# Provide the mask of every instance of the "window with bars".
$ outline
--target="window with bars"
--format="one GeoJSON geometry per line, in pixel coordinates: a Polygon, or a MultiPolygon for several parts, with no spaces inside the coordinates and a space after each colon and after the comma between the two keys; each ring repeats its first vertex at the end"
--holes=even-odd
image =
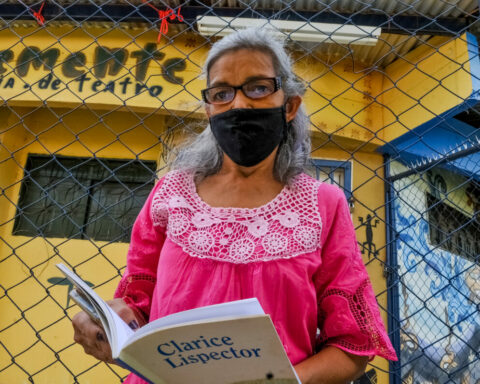
{"type": "Polygon", "coordinates": [[[351,180],[351,163],[347,161],[341,161],[318,159],[311,159],[307,168],[307,174],[321,181],[336,185],[343,189],[347,199],[347,200],[351,206],[353,204],[353,200],[351,180]]]}
{"type": "Polygon", "coordinates": [[[22,183],[19,201],[13,231],[14,235],[70,238],[120,242],[128,242],[132,225],[154,184],[156,163],[152,161],[124,160],[98,158],[94,157],[89,158],[30,155],[27,160],[25,176],[22,183]]]}
{"type": "Polygon", "coordinates": [[[428,212],[429,234],[430,243],[434,246],[467,259],[476,263],[480,250],[480,244],[478,240],[480,237],[480,222],[477,216],[470,217],[429,193],[426,194],[428,212]]]}

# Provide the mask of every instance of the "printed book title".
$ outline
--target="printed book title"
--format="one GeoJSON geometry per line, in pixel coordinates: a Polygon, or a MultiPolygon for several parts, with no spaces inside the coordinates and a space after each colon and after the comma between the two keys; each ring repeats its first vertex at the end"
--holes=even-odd
{"type": "Polygon", "coordinates": [[[229,336],[204,338],[206,337],[202,336],[195,340],[178,342],[174,340],[164,343],[158,345],[157,350],[160,355],[167,357],[163,360],[168,363],[172,368],[176,368],[192,364],[206,364],[211,361],[226,359],[259,358],[260,354],[261,348],[235,348],[234,343],[229,336]],[[188,353],[195,350],[195,353],[188,353]]]}

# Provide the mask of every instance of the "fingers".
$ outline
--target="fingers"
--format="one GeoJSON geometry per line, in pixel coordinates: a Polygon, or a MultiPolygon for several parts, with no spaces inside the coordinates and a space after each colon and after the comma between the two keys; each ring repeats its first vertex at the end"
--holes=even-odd
{"type": "Polygon", "coordinates": [[[113,362],[111,354],[111,349],[106,336],[104,330],[93,321],[91,319],[86,313],[82,311],[75,315],[72,320],[72,324],[74,329],[74,341],[82,346],[85,352],[86,353],[93,356],[98,359],[105,362],[113,362]]]}
{"type": "MultiPolygon", "coordinates": [[[[93,321],[86,313],[82,311],[75,315],[72,320],[72,324],[74,329],[74,341],[82,346],[86,354],[91,355],[100,360],[109,363],[114,363],[112,356],[111,349],[104,331],[103,328],[93,321]]],[[[139,328],[139,323],[135,313],[121,298],[117,299],[111,300],[108,303],[117,314],[134,330],[139,328]]]]}
{"type": "Polygon", "coordinates": [[[120,298],[119,298],[108,301],[108,303],[113,310],[135,331],[140,326],[137,318],[135,312],[120,298]]]}

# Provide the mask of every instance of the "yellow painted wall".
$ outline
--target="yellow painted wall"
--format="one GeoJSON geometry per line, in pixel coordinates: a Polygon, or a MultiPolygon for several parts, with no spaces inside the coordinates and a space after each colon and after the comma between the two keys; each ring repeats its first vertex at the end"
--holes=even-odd
{"type": "MultiPolygon", "coordinates": [[[[64,26],[47,30],[42,29],[32,32],[31,28],[20,28],[14,31],[7,29],[0,31],[0,38],[4,47],[11,47],[12,59],[4,65],[5,69],[0,87],[1,95],[13,106],[36,106],[45,102],[51,107],[77,107],[84,102],[89,107],[97,109],[128,109],[180,116],[190,112],[201,117],[200,90],[205,87],[205,81],[201,76],[202,65],[207,55],[210,44],[199,35],[184,34],[168,45],[165,39],[156,45],[158,58],[149,62],[145,80],[148,87],[161,86],[164,90],[155,98],[145,91],[136,95],[134,90],[138,50],[156,41],[155,31],[144,32],[116,29],[107,31],[103,28],[74,29],[64,26]],[[29,65],[27,76],[20,76],[19,71],[13,71],[26,47],[37,47],[43,52],[58,48],[59,53],[52,70],[53,76],[48,89],[39,89],[41,80],[50,73],[46,67],[29,65]],[[107,74],[100,78],[95,78],[94,60],[98,46],[123,49],[129,54],[121,69],[113,75],[107,74]],[[85,66],[78,65],[75,69],[86,73],[90,80],[86,80],[80,93],[80,82],[74,78],[65,76],[65,60],[74,52],[84,53],[86,60],[85,66]],[[163,65],[172,58],[184,59],[187,67],[175,74],[182,79],[182,84],[176,85],[165,80],[163,65]],[[114,92],[104,92],[105,85],[98,85],[98,93],[92,90],[94,80],[98,80],[105,84],[114,81],[114,92]],[[127,77],[132,81],[124,95],[120,82],[127,77]],[[14,87],[6,87],[10,78],[15,82],[14,87]],[[56,90],[52,89],[52,81],[59,80],[56,90]],[[23,36],[22,44],[17,44],[18,35],[23,36]]],[[[381,125],[380,105],[372,99],[381,91],[381,73],[365,73],[357,67],[354,72],[348,60],[329,67],[325,66],[315,56],[296,57],[295,70],[308,86],[305,100],[314,128],[341,137],[349,137],[362,141],[371,141],[382,144],[374,135],[381,125]]]]}
{"type": "MultiPolygon", "coordinates": [[[[14,356],[28,348],[16,361],[32,374],[56,360],[51,348],[59,353],[61,359],[75,375],[81,374],[78,379],[82,383],[107,383],[115,381],[112,371],[102,364],[82,374],[84,370],[92,366],[95,361],[84,354],[81,347],[66,348],[74,341],[70,320],[63,318],[67,297],[67,286],[54,286],[47,292],[41,286],[49,287],[48,278],[61,276],[54,266],[63,259],[74,265],[89,261],[78,268],[78,273],[96,285],[102,283],[111,278],[115,278],[95,290],[105,298],[111,297],[118,281],[118,270],[124,265],[128,244],[122,243],[91,242],[87,240],[12,236],[13,220],[6,222],[5,217],[12,219],[15,213],[23,170],[28,154],[54,154],[68,156],[93,156],[126,159],[138,157],[143,160],[159,160],[160,145],[157,137],[164,132],[164,116],[158,115],[137,117],[130,113],[117,112],[103,116],[103,123],[99,123],[98,113],[84,109],[73,111],[57,109],[53,112],[43,108],[28,112],[24,110],[15,112],[24,116],[23,124],[13,125],[16,121],[15,114],[3,108],[0,113],[7,118],[0,128],[15,126],[2,134],[2,151],[0,155],[0,185],[7,190],[1,201],[2,223],[7,223],[0,227],[0,237],[2,241],[0,248],[0,278],[2,287],[10,288],[0,300],[0,330],[11,324],[15,324],[0,333],[0,340],[14,356]],[[39,331],[41,342],[37,341],[35,331],[39,331]],[[12,152],[15,156],[15,161],[9,159],[12,152]],[[62,116],[62,122],[58,122],[57,114],[62,116]]],[[[36,384],[73,383],[72,375],[58,362],[34,377],[36,384]]],[[[13,365],[0,372],[0,383],[28,383],[27,375],[13,365]]],[[[0,348],[1,367],[11,359],[0,348]]],[[[77,312],[77,307],[67,310],[70,316],[77,312]]],[[[115,368],[122,376],[126,372],[115,368]]]]}
{"type": "Polygon", "coordinates": [[[465,34],[458,38],[447,40],[443,45],[438,42],[446,41],[444,37],[435,37],[430,40],[428,45],[423,45],[410,52],[401,60],[395,61],[385,69],[382,93],[379,98],[387,108],[382,108],[383,118],[383,139],[388,142],[416,127],[447,111],[461,103],[472,94],[472,81],[466,35],[465,34]],[[439,45],[438,49],[432,48],[439,45]]]}
{"type": "MultiPolygon", "coordinates": [[[[156,41],[156,31],[96,28],[75,28],[63,26],[46,29],[19,28],[15,30],[7,29],[0,31],[1,46],[11,49],[12,59],[5,64],[0,85],[1,95],[13,106],[41,105],[44,101],[51,107],[76,107],[84,103],[93,108],[139,111],[178,115],[193,114],[201,117],[200,91],[205,85],[201,75],[202,64],[208,53],[209,42],[199,35],[185,34],[170,43],[165,38],[157,45],[154,60],[149,61],[144,81],[148,87],[162,87],[158,97],[141,88],[137,95],[135,91],[139,51],[156,41]],[[21,77],[19,70],[12,71],[26,47],[38,47],[42,52],[58,48],[59,53],[52,70],[52,81],[58,79],[57,89],[39,89],[41,79],[51,72],[44,66],[28,66],[28,76],[21,77]],[[98,46],[125,50],[126,60],[116,73],[97,78],[94,60],[98,46]],[[89,79],[80,93],[80,84],[75,78],[66,76],[65,61],[74,51],[85,55],[86,64],[76,66],[75,70],[86,73],[89,79]],[[184,60],[185,68],[173,74],[181,80],[181,84],[174,84],[165,77],[165,64],[172,59],[184,60]],[[123,94],[121,82],[128,77],[130,82],[123,94]],[[97,91],[92,90],[94,81],[98,81],[97,91]],[[7,86],[9,79],[15,82],[14,87],[7,86]],[[104,90],[111,83],[112,92],[104,90]],[[23,36],[21,44],[17,44],[19,36],[23,36]]],[[[459,104],[472,93],[472,85],[466,36],[454,39],[436,37],[383,69],[371,70],[352,65],[349,59],[328,66],[312,55],[294,57],[296,71],[308,87],[305,99],[313,129],[341,138],[348,138],[376,145],[381,145],[459,104]]]]}
{"type": "MultiPolygon", "coordinates": [[[[356,152],[353,157],[349,151],[340,149],[335,145],[330,144],[322,146],[322,141],[313,140],[313,146],[321,148],[312,153],[313,158],[333,160],[350,161],[352,166],[352,187],[354,202],[354,206],[351,210],[353,223],[356,229],[357,239],[360,244],[366,241],[365,228],[359,218],[366,218],[368,214],[380,221],[373,229],[373,240],[379,253],[376,257],[370,257],[366,251],[362,256],[372,283],[379,305],[383,308],[387,308],[386,282],[384,276],[384,264],[386,260],[386,235],[384,199],[385,194],[383,160],[383,156],[377,153],[356,152]]],[[[372,367],[381,368],[376,370],[378,383],[389,383],[388,371],[389,365],[387,360],[377,357],[371,363],[372,367]]],[[[382,309],[381,314],[385,325],[387,325],[387,312],[382,309]]]]}
{"type": "Polygon", "coordinates": [[[377,146],[383,144],[382,137],[378,137],[377,133],[382,125],[382,105],[373,99],[381,91],[382,77],[380,72],[365,73],[357,68],[357,72],[353,72],[350,63],[346,60],[331,67],[324,65],[311,55],[296,62],[295,67],[296,73],[304,80],[308,86],[305,98],[305,102],[312,124],[312,130],[327,134],[334,138],[341,140],[345,138],[363,143],[368,142],[377,146]]]}
{"type": "Polygon", "coordinates": [[[189,35],[178,38],[174,44],[167,44],[165,40],[156,45],[157,35],[153,32],[137,31],[138,36],[132,36],[133,31],[128,29],[86,28],[73,28],[69,26],[60,26],[47,29],[40,28],[32,31],[33,28],[3,29],[0,34],[2,49],[9,48],[11,58],[4,66],[3,80],[0,84],[0,90],[3,98],[9,101],[10,106],[32,106],[41,105],[45,101],[50,107],[76,107],[82,105],[84,101],[88,106],[110,110],[134,108],[138,111],[154,111],[160,108],[163,113],[174,111],[176,115],[189,113],[199,107],[200,88],[204,82],[195,79],[201,75],[201,65],[208,52],[208,46],[197,36],[192,43],[189,35]],[[57,49],[59,54],[53,65],[51,73],[47,65],[34,66],[31,59],[28,68],[27,76],[22,76],[20,69],[12,70],[20,63],[19,59],[27,47],[36,47],[43,53],[57,49]],[[109,68],[105,75],[96,71],[95,60],[97,49],[101,46],[112,50],[121,48],[126,54],[126,61],[117,69],[109,68]],[[75,71],[85,74],[88,79],[81,84],[73,75],[67,76],[65,63],[73,52],[84,55],[85,63],[76,61],[75,71]],[[170,59],[185,60],[185,68],[173,73],[182,83],[166,80],[165,67],[170,59]],[[138,57],[148,44],[155,44],[150,60],[138,57]],[[144,84],[151,89],[161,87],[161,91],[157,96],[153,96],[144,88],[135,89],[137,83],[144,84]],[[41,80],[52,73],[53,77],[46,89],[41,89],[41,80]],[[144,78],[137,80],[143,62],[148,68],[144,78]],[[109,82],[113,82],[113,91],[104,91],[109,82]],[[123,85],[119,83],[128,77],[130,83],[123,85]],[[13,82],[13,86],[8,86],[9,78],[13,82]],[[19,36],[23,37],[18,45],[19,36]],[[100,82],[94,87],[94,81],[100,82]],[[54,80],[58,80],[57,84],[53,85],[54,80]]]}

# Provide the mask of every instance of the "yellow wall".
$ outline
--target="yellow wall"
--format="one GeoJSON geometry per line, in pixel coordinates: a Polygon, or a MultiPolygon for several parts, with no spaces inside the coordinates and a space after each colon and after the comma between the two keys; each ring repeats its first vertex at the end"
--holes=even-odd
{"type": "Polygon", "coordinates": [[[443,45],[438,43],[446,39],[442,37],[435,37],[430,40],[428,45],[423,45],[408,53],[403,59],[395,61],[385,69],[382,93],[379,98],[387,108],[383,108],[383,137],[386,143],[462,103],[472,94],[472,81],[466,35],[465,34],[458,38],[447,40],[443,45]],[[431,47],[441,46],[437,49],[431,47]]]}
{"type": "MultiPolygon", "coordinates": [[[[41,29],[32,33],[31,29],[6,30],[0,31],[0,38],[5,47],[11,47],[12,59],[4,65],[3,80],[0,84],[0,91],[3,98],[9,100],[9,106],[37,106],[45,102],[51,107],[77,107],[83,103],[92,108],[98,109],[117,110],[133,108],[137,111],[171,114],[179,116],[192,113],[197,116],[203,116],[200,100],[200,90],[205,87],[205,81],[201,76],[201,69],[210,45],[198,35],[184,34],[172,44],[157,43],[157,59],[149,62],[145,80],[148,87],[159,86],[163,88],[158,96],[154,97],[144,90],[136,95],[135,88],[138,63],[136,56],[139,50],[156,41],[156,34],[152,31],[139,33],[132,40],[132,31],[118,30],[106,31],[102,28],[80,29],[72,30],[65,26],[47,30],[41,29]],[[29,65],[26,77],[17,71],[12,71],[27,47],[38,47],[42,52],[57,49],[59,53],[52,70],[53,77],[46,89],[40,89],[41,82],[50,72],[46,67],[29,65]],[[96,78],[94,66],[97,46],[124,49],[128,57],[116,74],[96,78]],[[85,56],[85,66],[79,65],[74,69],[88,74],[89,81],[85,81],[80,93],[80,84],[76,79],[65,75],[65,64],[70,54],[78,51],[85,56]],[[165,80],[163,64],[172,59],[185,59],[185,69],[174,74],[182,79],[182,84],[174,84],[165,80]],[[114,82],[114,92],[104,92],[105,84],[114,82]],[[122,94],[122,83],[127,77],[131,82],[122,94]],[[101,81],[104,85],[99,85],[96,93],[92,89],[95,80],[101,81]],[[23,36],[22,44],[16,44],[19,34],[23,36]],[[57,90],[52,89],[53,81],[58,79],[57,90]],[[14,82],[13,87],[6,87],[9,80],[14,82]]],[[[315,56],[296,57],[295,70],[308,86],[305,98],[307,109],[313,124],[313,129],[344,138],[350,138],[363,142],[368,141],[380,146],[383,142],[375,134],[382,127],[381,114],[382,106],[374,97],[381,93],[382,76],[380,72],[364,72],[357,68],[354,73],[348,60],[329,67],[325,66],[315,56]]]]}
{"type": "MultiPolygon", "coordinates": [[[[312,153],[312,158],[347,161],[351,162],[352,170],[352,187],[354,202],[351,211],[353,223],[356,229],[357,239],[360,244],[366,241],[365,228],[359,218],[366,219],[368,213],[380,222],[373,229],[373,240],[379,253],[374,257],[365,252],[362,256],[379,303],[382,308],[387,308],[386,282],[384,276],[384,264],[386,260],[386,233],[384,199],[385,194],[384,181],[383,157],[379,153],[355,152],[354,157],[349,151],[340,149],[335,145],[330,144],[326,145],[320,141],[313,139],[313,147],[322,147],[312,153]]],[[[373,367],[381,368],[376,370],[378,383],[389,383],[388,371],[389,367],[388,362],[382,358],[375,358],[371,363],[373,367]]],[[[380,311],[385,325],[387,324],[387,311],[380,311]]]]}
{"type": "MultiPolygon", "coordinates": [[[[156,45],[156,31],[96,28],[75,28],[63,26],[46,29],[19,28],[15,30],[7,29],[0,31],[1,46],[10,49],[11,60],[3,65],[4,71],[0,78],[0,93],[13,106],[37,106],[45,102],[52,107],[77,107],[83,103],[93,108],[142,111],[181,116],[187,114],[201,116],[200,90],[206,85],[201,75],[202,64],[208,54],[209,42],[197,34],[183,34],[170,43],[165,38],[156,45]],[[41,82],[50,72],[45,65],[31,63],[23,70],[11,70],[18,64],[27,47],[36,47],[42,52],[58,49],[58,57],[53,64],[51,81],[46,89],[40,89],[41,82]],[[124,63],[116,69],[112,67],[105,73],[99,70],[97,55],[99,46],[111,49],[122,49],[125,55],[124,63]],[[85,65],[77,62],[73,70],[84,73],[88,78],[80,92],[80,82],[66,69],[69,55],[73,53],[84,55],[85,65]],[[149,44],[153,44],[154,59],[150,60],[145,73],[141,75],[139,55],[149,44]],[[175,69],[172,75],[182,83],[176,84],[165,73],[168,60],[184,60],[184,67],[175,69]],[[136,83],[144,83],[151,89],[162,87],[156,97],[141,87],[136,94],[136,83]],[[129,84],[124,87],[120,83],[128,78],[129,84]],[[112,91],[103,91],[110,83],[112,91]],[[18,36],[22,36],[22,42],[18,44],[18,36]],[[58,81],[54,90],[52,83],[58,81]]],[[[314,54],[295,57],[295,70],[308,87],[305,99],[313,129],[335,137],[351,139],[377,146],[389,141],[459,104],[472,93],[472,85],[466,36],[454,39],[436,37],[397,60],[384,69],[374,70],[357,67],[353,68],[350,60],[346,59],[333,65],[323,64],[314,54]]]]}
{"type": "Polygon", "coordinates": [[[360,143],[368,142],[377,146],[383,144],[381,137],[375,136],[382,126],[381,115],[382,106],[372,98],[381,92],[382,77],[380,72],[365,73],[361,71],[353,72],[351,66],[346,60],[329,68],[312,57],[307,57],[296,62],[295,69],[297,74],[307,82],[308,88],[305,97],[305,102],[312,124],[312,130],[328,134],[334,139],[341,140],[346,139],[356,141],[360,143]]]}
{"type": "MultiPolygon", "coordinates": [[[[17,359],[18,364],[32,373],[56,360],[53,353],[43,342],[56,351],[61,351],[72,343],[72,328],[62,309],[67,303],[67,287],[60,285],[49,289],[50,298],[36,280],[46,287],[52,286],[47,279],[61,276],[54,266],[64,258],[73,266],[89,260],[85,265],[78,268],[79,274],[95,284],[101,284],[111,277],[115,279],[97,288],[97,293],[106,298],[111,297],[118,281],[118,270],[124,265],[128,243],[91,242],[86,240],[12,236],[13,220],[6,222],[5,216],[12,219],[15,214],[21,179],[28,154],[54,154],[68,156],[93,156],[124,159],[134,158],[136,153],[143,160],[158,160],[160,147],[157,137],[164,132],[164,119],[161,115],[145,116],[119,112],[103,116],[103,123],[99,123],[97,113],[85,109],[73,111],[57,109],[53,112],[43,108],[34,111],[16,110],[17,114],[24,116],[23,123],[3,133],[0,157],[0,185],[7,190],[1,201],[2,223],[7,223],[0,227],[0,238],[4,239],[0,251],[0,278],[2,286],[9,288],[8,295],[0,298],[0,330],[20,319],[15,325],[0,333],[0,341],[15,355],[26,349],[37,341],[35,330],[40,330],[41,340],[17,359]],[[63,116],[60,124],[55,114],[63,116]],[[9,159],[12,152],[15,156],[15,161],[9,159]],[[34,273],[35,279],[31,277],[30,270],[34,273]],[[24,310],[24,320],[20,314],[24,310]]],[[[84,354],[82,349],[76,346],[59,353],[61,359],[76,375],[93,365],[94,360],[84,354]]],[[[74,380],[65,368],[57,363],[35,377],[35,383],[70,383],[74,380]]],[[[81,383],[106,383],[114,381],[113,373],[102,364],[78,377],[81,383]]],[[[0,383],[13,383],[28,382],[25,374],[13,365],[0,373],[0,383]]],[[[15,113],[2,108],[1,113],[8,127],[13,126],[16,121],[15,113]]],[[[77,307],[67,310],[70,316],[77,311],[77,307]]],[[[0,354],[0,361],[7,362],[9,358],[0,354]]]]}
{"type": "Polygon", "coordinates": [[[0,89],[3,99],[7,99],[12,106],[31,106],[40,105],[45,101],[50,107],[78,107],[84,102],[91,107],[109,110],[135,108],[135,111],[155,111],[160,108],[161,113],[172,111],[177,115],[189,113],[199,107],[200,88],[204,81],[195,80],[201,73],[201,65],[208,52],[208,46],[197,37],[193,44],[188,35],[177,39],[173,45],[163,43],[157,44],[155,32],[140,31],[133,39],[132,31],[127,29],[83,28],[72,29],[69,25],[45,29],[19,28],[15,30],[7,29],[0,31],[0,39],[3,47],[10,49],[11,60],[4,64],[3,80],[0,84],[0,89]],[[27,48],[37,47],[42,53],[58,51],[58,56],[52,63],[52,71],[40,63],[35,67],[34,60],[30,60],[23,72],[17,67],[27,48]],[[99,47],[123,50],[126,60],[117,68],[109,67],[104,74],[97,65],[104,60],[96,59],[99,47]],[[184,60],[185,67],[172,72],[172,76],[178,79],[181,83],[175,85],[175,80],[165,75],[169,60],[184,60]],[[84,65],[77,60],[73,68],[65,64],[73,53],[84,56],[84,65]],[[149,44],[153,44],[151,60],[139,57],[149,44]],[[71,71],[85,74],[87,78],[82,83],[71,71]],[[152,90],[153,96],[144,88],[139,88],[136,92],[136,84],[144,84],[152,90]],[[40,82],[51,73],[53,76],[50,82],[40,82]],[[147,67],[146,73],[141,74],[142,61],[147,67]],[[113,91],[104,91],[110,82],[113,91]],[[162,87],[160,93],[156,95],[157,90],[152,87],[162,87]],[[18,45],[18,35],[22,36],[22,42],[18,45]],[[128,84],[120,84],[128,78],[128,84]],[[10,79],[12,86],[7,85],[10,79]]]}

